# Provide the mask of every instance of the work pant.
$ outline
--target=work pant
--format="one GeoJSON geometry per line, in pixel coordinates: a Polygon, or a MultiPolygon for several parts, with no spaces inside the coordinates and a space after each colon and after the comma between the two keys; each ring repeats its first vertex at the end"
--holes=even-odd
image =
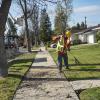
{"type": "Polygon", "coordinates": [[[64,64],[67,68],[68,66],[68,57],[66,52],[65,54],[61,55],[62,54],[58,54],[58,64],[59,70],[62,70],[62,60],[64,60],[64,64]]]}

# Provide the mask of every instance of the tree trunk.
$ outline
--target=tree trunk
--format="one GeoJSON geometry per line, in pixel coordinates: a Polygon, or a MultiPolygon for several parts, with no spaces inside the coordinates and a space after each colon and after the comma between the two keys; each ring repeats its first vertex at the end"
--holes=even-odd
{"type": "Polygon", "coordinates": [[[6,55],[5,47],[4,42],[4,35],[5,27],[8,15],[9,11],[9,9],[11,5],[12,0],[2,0],[2,3],[0,9],[0,76],[3,76],[1,77],[6,76],[7,76],[8,72],[7,60],[6,55]]]}
{"type": "Polygon", "coordinates": [[[29,33],[28,27],[28,23],[26,17],[25,20],[25,27],[26,33],[25,33],[27,37],[27,44],[28,52],[31,52],[31,46],[29,33]]]}
{"type": "Polygon", "coordinates": [[[25,25],[26,34],[27,38],[27,42],[28,52],[31,52],[31,47],[30,38],[28,26],[27,17],[27,7],[26,0],[24,1],[25,5],[25,11],[24,15],[25,25]]]}
{"type": "Polygon", "coordinates": [[[8,68],[7,63],[6,53],[4,45],[4,36],[1,36],[0,39],[0,76],[3,76],[1,77],[6,76],[7,76],[8,72],[8,68]]]}
{"type": "Polygon", "coordinates": [[[37,45],[37,35],[35,35],[35,45],[37,48],[38,43],[37,45]]]}

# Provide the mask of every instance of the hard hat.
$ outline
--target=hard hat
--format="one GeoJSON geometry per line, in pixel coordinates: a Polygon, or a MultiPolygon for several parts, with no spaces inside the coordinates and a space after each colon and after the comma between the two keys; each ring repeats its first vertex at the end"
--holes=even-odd
{"type": "Polygon", "coordinates": [[[71,35],[71,32],[69,31],[68,32],[67,30],[66,35],[69,39],[71,35]]]}

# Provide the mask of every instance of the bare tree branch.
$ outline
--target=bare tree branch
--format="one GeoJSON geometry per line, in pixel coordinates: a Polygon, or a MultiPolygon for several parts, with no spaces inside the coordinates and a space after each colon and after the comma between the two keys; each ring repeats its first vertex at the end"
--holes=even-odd
{"type": "Polygon", "coordinates": [[[57,4],[57,0],[56,2],[51,0],[42,0],[48,2],[55,4],[57,4]]]}
{"type": "Polygon", "coordinates": [[[18,0],[20,6],[21,6],[23,13],[25,13],[25,10],[21,0],[18,0]]]}
{"type": "Polygon", "coordinates": [[[35,4],[32,9],[33,10],[29,11],[29,15],[27,17],[28,19],[31,15],[32,17],[33,12],[34,14],[34,9],[36,5],[37,4],[35,4]]]}

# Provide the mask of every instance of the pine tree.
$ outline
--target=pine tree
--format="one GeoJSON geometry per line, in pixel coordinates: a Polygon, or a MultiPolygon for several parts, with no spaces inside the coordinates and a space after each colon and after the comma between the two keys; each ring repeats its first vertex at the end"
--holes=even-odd
{"type": "Polygon", "coordinates": [[[50,41],[51,39],[51,23],[48,15],[46,11],[46,9],[43,9],[41,12],[40,26],[40,37],[41,41],[46,42],[50,41]]]}
{"type": "Polygon", "coordinates": [[[10,19],[12,18],[8,18],[7,22],[8,22],[9,31],[11,32],[10,35],[17,35],[17,29],[12,20],[10,19]]]}
{"type": "Polygon", "coordinates": [[[85,26],[84,22],[81,22],[81,29],[85,29],[86,26],[85,26]]]}
{"type": "Polygon", "coordinates": [[[81,24],[77,23],[77,29],[80,29],[80,25],[81,24]]]}

